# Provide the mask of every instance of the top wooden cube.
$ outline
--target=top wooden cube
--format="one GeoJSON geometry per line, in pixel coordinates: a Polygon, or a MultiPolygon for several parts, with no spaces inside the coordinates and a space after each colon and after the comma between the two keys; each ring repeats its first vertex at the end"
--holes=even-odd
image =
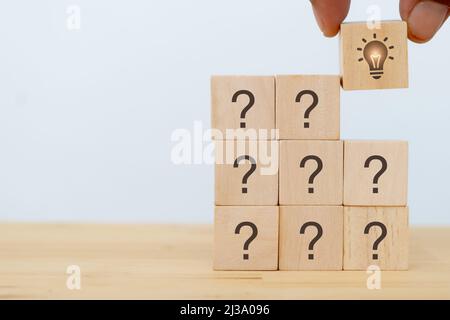
{"type": "MultiPolygon", "coordinates": [[[[220,140],[229,140],[239,139],[239,137],[229,137],[225,136],[227,129],[238,130],[248,132],[250,128],[259,132],[262,129],[267,131],[267,139],[274,139],[275,119],[275,78],[272,76],[212,76],[211,81],[212,126],[212,128],[220,131],[224,137],[220,140]]],[[[251,135],[246,137],[251,140],[262,139],[260,136],[254,138],[251,135]]],[[[216,136],[215,139],[219,140],[216,136]]]]}
{"type": "Polygon", "coordinates": [[[341,25],[340,39],[342,87],[346,90],[404,88],[408,88],[408,64],[407,41],[407,26],[406,22],[400,21],[385,21],[381,23],[379,28],[369,28],[367,23],[345,23],[341,25]]]}

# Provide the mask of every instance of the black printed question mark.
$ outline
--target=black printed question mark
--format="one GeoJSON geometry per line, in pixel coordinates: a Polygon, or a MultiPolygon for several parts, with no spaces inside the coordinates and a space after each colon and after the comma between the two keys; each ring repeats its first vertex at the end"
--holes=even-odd
{"type": "MultiPolygon", "coordinates": [[[[323,167],[323,163],[321,159],[317,156],[313,155],[309,155],[305,157],[304,157],[300,163],[300,168],[304,168],[306,164],[307,161],[312,160],[316,162],[317,164],[317,169],[310,175],[309,180],[308,179],[309,184],[313,184],[314,182],[315,177],[322,171],[323,167]]],[[[314,189],[311,185],[308,189],[308,193],[314,193],[314,189]]]]}
{"type": "MultiPolygon", "coordinates": [[[[311,227],[315,227],[317,230],[317,234],[310,242],[308,248],[308,250],[312,251],[314,248],[314,246],[318,240],[322,237],[323,233],[323,230],[320,224],[316,222],[310,221],[303,224],[300,230],[300,234],[304,234],[306,230],[306,228],[311,227]]],[[[309,253],[308,258],[309,260],[313,260],[314,259],[314,255],[313,253],[309,253]]]]}
{"type": "MultiPolygon", "coordinates": [[[[376,160],[381,162],[381,168],[374,177],[373,180],[373,184],[376,185],[378,184],[378,181],[382,174],[384,174],[387,169],[387,162],[385,158],[379,155],[372,155],[374,156],[370,156],[365,162],[364,166],[365,168],[369,168],[372,161],[376,160]]],[[[379,190],[377,186],[374,186],[372,191],[374,192],[372,193],[378,193],[379,190]]]]}
{"type": "Polygon", "coordinates": [[[240,90],[236,92],[235,92],[232,98],[232,103],[236,103],[239,96],[242,95],[247,95],[249,99],[249,102],[246,107],[245,106],[241,112],[240,117],[242,119],[240,124],[240,128],[246,128],[245,118],[246,114],[249,110],[254,104],[255,102],[255,98],[252,92],[251,92],[247,90],[240,90]]]}
{"type": "MultiPolygon", "coordinates": [[[[243,249],[246,251],[248,251],[249,246],[252,241],[257,237],[258,231],[258,230],[255,224],[251,222],[245,221],[246,222],[242,222],[237,225],[235,230],[235,234],[240,234],[240,231],[242,227],[246,226],[251,228],[252,230],[252,235],[248,238],[244,244],[243,249]]],[[[244,252],[243,257],[244,260],[248,260],[249,258],[249,254],[244,252]]]]}
{"type": "Polygon", "coordinates": [[[244,185],[242,188],[242,193],[247,193],[248,190],[246,186],[248,179],[251,175],[255,171],[257,167],[255,159],[248,155],[242,155],[235,159],[233,166],[234,168],[238,168],[239,164],[242,160],[246,160],[250,161],[251,165],[251,167],[243,177],[242,180],[242,184],[244,185]]]}
{"type": "Polygon", "coordinates": [[[305,120],[304,124],[304,128],[310,128],[310,123],[305,119],[309,119],[310,114],[314,108],[318,105],[319,101],[318,95],[313,91],[311,90],[304,90],[300,92],[299,92],[295,100],[298,104],[299,103],[304,95],[310,95],[313,99],[312,104],[306,110],[304,114],[304,118],[305,120]]]}
{"type": "MultiPolygon", "coordinates": [[[[383,223],[377,221],[371,222],[365,226],[364,234],[369,234],[370,229],[373,227],[377,227],[381,228],[382,233],[381,234],[376,240],[373,245],[373,249],[374,251],[378,250],[378,248],[379,244],[383,241],[387,234],[387,229],[386,227],[383,223]]],[[[373,259],[376,260],[378,259],[378,254],[374,253],[373,254],[373,259]]]]}

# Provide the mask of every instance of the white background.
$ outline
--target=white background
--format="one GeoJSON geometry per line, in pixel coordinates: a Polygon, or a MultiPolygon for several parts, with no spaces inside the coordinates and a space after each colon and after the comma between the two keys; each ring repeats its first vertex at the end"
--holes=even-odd
{"type": "MultiPolygon", "coordinates": [[[[170,161],[171,133],[178,128],[192,129],[194,120],[204,121],[205,127],[210,125],[209,78],[211,74],[339,74],[338,39],[325,39],[316,26],[309,2],[304,0],[160,0],[156,1],[142,0],[115,1],[107,0],[36,1],[14,0],[0,4],[0,220],[135,222],[212,222],[213,168],[207,165],[175,166],[170,161]],[[67,30],[68,5],[77,5],[81,10],[81,30],[67,30]]],[[[410,141],[410,173],[409,198],[412,224],[450,224],[450,117],[449,92],[450,50],[449,41],[450,29],[448,23],[433,41],[425,45],[410,44],[410,88],[406,90],[342,92],[342,137],[356,139],[405,139],[410,141]]],[[[366,20],[366,7],[375,4],[381,5],[383,19],[399,19],[398,1],[365,1],[355,0],[347,21],[366,20]]]]}

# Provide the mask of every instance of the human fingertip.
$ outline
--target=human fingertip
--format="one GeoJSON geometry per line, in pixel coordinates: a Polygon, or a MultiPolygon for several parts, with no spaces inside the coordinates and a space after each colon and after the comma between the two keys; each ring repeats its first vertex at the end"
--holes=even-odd
{"type": "Polygon", "coordinates": [[[411,11],[407,19],[408,25],[408,36],[410,40],[419,43],[425,43],[432,39],[433,37],[448,17],[448,6],[437,2],[425,1],[417,4],[411,11]]]}

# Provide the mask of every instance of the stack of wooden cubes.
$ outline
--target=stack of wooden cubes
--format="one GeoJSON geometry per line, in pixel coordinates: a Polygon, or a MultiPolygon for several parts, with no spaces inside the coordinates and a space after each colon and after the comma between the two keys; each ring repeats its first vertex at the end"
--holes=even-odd
{"type": "Polygon", "coordinates": [[[248,76],[213,76],[211,83],[212,105],[212,126],[219,133],[213,137],[216,143],[214,268],[218,270],[364,270],[375,264],[384,270],[404,270],[408,268],[408,219],[407,196],[408,172],[408,144],[404,141],[340,141],[340,86],[347,90],[408,87],[406,25],[402,22],[385,22],[378,30],[371,30],[364,24],[344,24],[341,28],[341,51],[342,75],[248,76]]]}

